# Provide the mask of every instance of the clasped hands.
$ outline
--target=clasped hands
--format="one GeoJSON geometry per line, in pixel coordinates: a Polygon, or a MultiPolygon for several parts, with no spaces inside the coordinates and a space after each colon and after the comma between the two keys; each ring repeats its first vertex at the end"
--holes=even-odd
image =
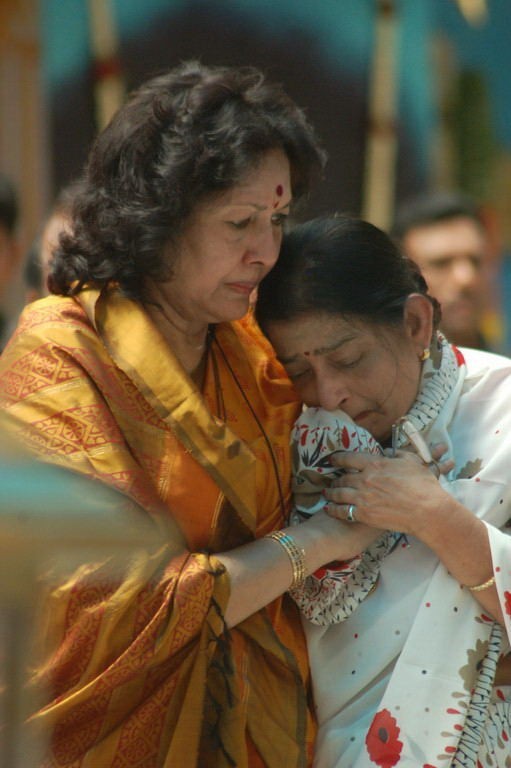
{"type": "Polygon", "coordinates": [[[449,496],[438,481],[438,476],[447,474],[454,466],[453,460],[440,461],[447,449],[443,443],[432,448],[433,462],[426,463],[415,453],[404,450],[398,450],[394,456],[364,453],[336,452],[329,457],[332,465],[344,471],[341,475],[333,479],[331,485],[323,492],[328,503],[326,509],[328,514],[344,522],[361,523],[380,529],[394,530],[415,535],[427,524],[430,513],[435,515],[449,496]]]}

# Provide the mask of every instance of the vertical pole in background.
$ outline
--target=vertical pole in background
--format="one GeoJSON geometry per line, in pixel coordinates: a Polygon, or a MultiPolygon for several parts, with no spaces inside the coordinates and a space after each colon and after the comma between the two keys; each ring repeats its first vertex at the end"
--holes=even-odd
{"type": "Polygon", "coordinates": [[[119,52],[119,40],[112,5],[112,0],[88,0],[90,23],[90,36],[93,59],[94,85],[94,97],[97,129],[102,130],[123,102],[125,94],[125,89],[119,52]]]}
{"type": "Polygon", "coordinates": [[[398,20],[394,0],[377,0],[376,7],[375,36],[373,58],[370,75],[369,90],[368,127],[367,134],[362,217],[383,229],[388,230],[392,223],[394,208],[397,149],[396,123],[397,103],[397,52],[398,20]]]}
{"type": "Polygon", "coordinates": [[[488,15],[487,0],[457,0],[457,3],[461,12],[469,23],[475,26],[483,25],[487,19],[488,15]]]}

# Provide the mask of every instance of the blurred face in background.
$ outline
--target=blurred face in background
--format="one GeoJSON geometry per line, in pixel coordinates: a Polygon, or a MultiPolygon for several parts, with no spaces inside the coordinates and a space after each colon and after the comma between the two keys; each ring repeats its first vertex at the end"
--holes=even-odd
{"type": "Polygon", "coordinates": [[[14,277],[19,264],[20,252],[18,244],[14,235],[7,230],[4,226],[0,225],[0,300],[5,296],[14,277]]]}
{"type": "Polygon", "coordinates": [[[480,333],[483,310],[488,288],[486,269],[488,246],[484,231],[478,223],[469,217],[461,216],[429,224],[419,225],[410,229],[402,239],[402,245],[405,252],[420,268],[427,282],[430,294],[437,298],[441,305],[442,311],[441,328],[451,342],[461,345],[474,347],[480,345],[480,333]]]}
{"type": "Polygon", "coordinates": [[[64,231],[71,232],[71,217],[67,212],[56,210],[49,216],[39,239],[35,240],[27,256],[27,262],[25,266],[25,300],[27,304],[49,295],[48,282],[51,261],[55,250],[58,246],[60,234],[64,231]]]}
{"type": "Polygon", "coordinates": [[[48,295],[47,281],[50,263],[53,256],[54,250],[58,247],[60,234],[64,231],[70,231],[71,227],[71,220],[69,214],[59,211],[55,211],[48,219],[43,231],[41,238],[41,244],[40,263],[42,276],[41,283],[41,296],[48,295]]]}

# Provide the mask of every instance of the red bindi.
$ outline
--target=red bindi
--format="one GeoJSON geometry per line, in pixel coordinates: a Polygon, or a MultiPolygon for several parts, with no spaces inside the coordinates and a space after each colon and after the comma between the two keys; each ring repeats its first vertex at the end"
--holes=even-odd
{"type": "Polygon", "coordinates": [[[308,351],[304,351],[303,355],[304,354],[306,356],[310,356],[310,352],[308,351]]]}
{"type": "MultiPolygon", "coordinates": [[[[275,190],[276,195],[280,198],[282,196],[283,192],[283,186],[280,184],[278,184],[275,190]]],[[[277,208],[280,202],[278,199],[274,204],[273,209],[277,208]]]]}

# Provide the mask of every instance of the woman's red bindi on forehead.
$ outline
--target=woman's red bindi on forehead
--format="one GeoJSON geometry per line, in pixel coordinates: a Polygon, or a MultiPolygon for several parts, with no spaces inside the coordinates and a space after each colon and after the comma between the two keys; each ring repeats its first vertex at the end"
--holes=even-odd
{"type": "MultiPolygon", "coordinates": [[[[283,191],[283,186],[280,184],[278,184],[275,190],[275,193],[278,198],[282,197],[283,191]]],[[[280,200],[276,200],[274,204],[273,208],[277,208],[280,202],[280,200]]]]}

